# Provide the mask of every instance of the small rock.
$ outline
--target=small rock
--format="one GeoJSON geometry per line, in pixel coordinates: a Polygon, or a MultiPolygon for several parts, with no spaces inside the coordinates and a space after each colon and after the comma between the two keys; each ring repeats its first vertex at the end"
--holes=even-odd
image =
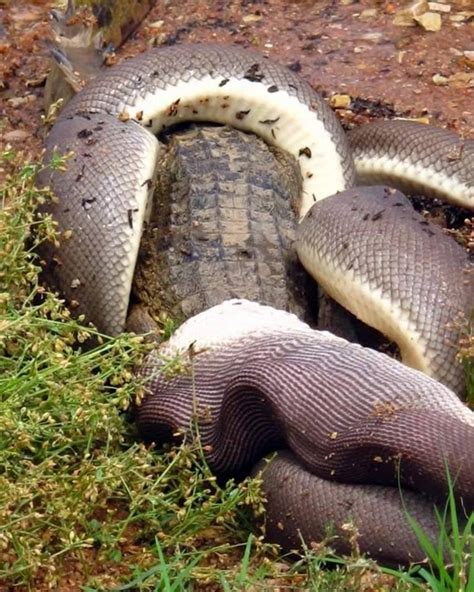
{"type": "Polygon", "coordinates": [[[415,23],[412,16],[406,15],[396,15],[393,20],[393,24],[396,26],[411,27],[415,26],[415,23]]]}
{"type": "Polygon", "coordinates": [[[4,140],[7,142],[16,142],[23,141],[30,137],[31,136],[30,132],[23,130],[17,129],[19,130],[13,130],[4,134],[4,140]]]}
{"type": "Polygon", "coordinates": [[[254,14],[250,14],[243,17],[242,20],[245,23],[251,23],[260,21],[262,18],[262,16],[260,15],[254,14]]]}
{"type": "Polygon", "coordinates": [[[472,17],[472,12],[471,14],[467,12],[458,12],[460,13],[453,14],[449,16],[449,19],[453,22],[457,23],[460,22],[464,22],[468,20],[468,19],[472,17]]]}
{"type": "Polygon", "coordinates": [[[406,54],[406,50],[400,50],[402,51],[398,51],[397,56],[397,62],[400,64],[402,64],[405,56],[406,54]]]}
{"type": "Polygon", "coordinates": [[[427,12],[423,14],[415,17],[414,16],[414,20],[423,27],[426,31],[439,31],[441,28],[441,17],[439,13],[431,12],[427,12]]]}
{"type": "Polygon", "coordinates": [[[7,102],[11,107],[16,108],[20,106],[28,103],[33,102],[37,99],[34,95],[25,95],[27,96],[19,97],[14,97],[10,98],[7,102]]]}
{"type": "Polygon", "coordinates": [[[342,94],[336,94],[331,97],[329,101],[330,106],[335,109],[339,109],[340,108],[345,109],[349,108],[351,103],[351,99],[350,95],[342,94]]]}
{"type": "Polygon", "coordinates": [[[370,41],[379,42],[383,40],[384,34],[380,32],[369,32],[369,33],[362,34],[361,39],[368,41],[370,41]]]}
{"type": "Polygon", "coordinates": [[[415,17],[422,15],[428,11],[428,2],[425,0],[416,0],[410,4],[402,9],[398,10],[393,20],[393,24],[397,26],[416,26],[414,21],[415,17]]]}
{"type": "Polygon", "coordinates": [[[159,20],[148,24],[148,27],[152,28],[157,29],[161,28],[164,24],[164,22],[163,20],[159,20]]]}
{"type": "Polygon", "coordinates": [[[428,11],[428,2],[425,0],[416,0],[410,4],[397,12],[397,14],[401,15],[405,15],[413,17],[421,15],[428,11]]]}
{"type": "Polygon", "coordinates": [[[376,8],[369,8],[371,9],[366,9],[361,12],[360,15],[360,19],[364,20],[368,20],[376,16],[377,16],[378,12],[376,8]]]}
{"type": "Polygon", "coordinates": [[[448,78],[439,74],[435,74],[432,78],[433,83],[438,86],[444,86],[448,84],[448,78]]]}
{"type": "Polygon", "coordinates": [[[428,7],[430,11],[448,13],[451,11],[451,5],[447,4],[443,4],[438,2],[428,2],[428,7]]]}

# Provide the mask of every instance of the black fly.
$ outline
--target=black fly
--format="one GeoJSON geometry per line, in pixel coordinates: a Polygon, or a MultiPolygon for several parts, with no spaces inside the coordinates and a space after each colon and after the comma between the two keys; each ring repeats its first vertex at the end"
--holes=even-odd
{"type": "Polygon", "coordinates": [[[138,211],[138,209],[128,209],[127,211],[128,219],[128,223],[130,228],[133,229],[133,213],[138,211]]]}
{"type": "Polygon", "coordinates": [[[248,115],[251,110],[252,109],[247,109],[249,110],[242,110],[236,113],[236,118],[239,120],[241,120],[248,115]]]}
{"type": "Polygon", "coordinates": [[[89,129],[83,129],[77,133],[77,137],[81,139],[84,139],[90,137],[93,133],[93,131],[89,129]]]}
{"type": "Polygon", "coordinates": [[[258,82],[262,81],[264,77],[263,73],[260,72],[260,65],[257,63],[255,63],[245,72],[244,77],[246,79],[253,82],[258,82]]]}
{"type": "Polygon", "coordinates": [[[275,119],[268,119],[259,121],[259,123],[263,124],[264,125],[271,125],[276,123],[279,121],[280,117],[276,117],[275,119]]]}

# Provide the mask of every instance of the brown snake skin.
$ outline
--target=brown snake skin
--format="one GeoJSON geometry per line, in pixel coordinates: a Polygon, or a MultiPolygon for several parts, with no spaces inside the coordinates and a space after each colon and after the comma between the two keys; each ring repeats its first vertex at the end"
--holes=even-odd
{"type": "Polygon", "coordinates": [[[464,207],[474,208],[474,140],[460,137],[449,130],[428,126],[429,134],[420,133],[420,124],[412,121],[397,120],[399,121],[376,121],[350,131],[348,137],[357,170],[358,184],[386,184],[411,193],[428,193],[464,207]]]}
{"type": "MultiPolygon", "coordinates": [[[[474,508],[474,416],[453,393],[435,381],[382,354],[348,342],[329,333],[314,331],[290,314],[243,300],[232,300],[204,312],[185,322],[160,353],[151,354],[142,371],[147,380],[148,395],[137,411],[138,427],[144,438],[159,443],[170,440],[178,433],[198,433],[208,462],[215,473],[223,477],[244,474],[263,455],[273,450],[289,447],[300,465],[290,471],[284,498],[276,496],[282,476],[276,467],[263,474],[265,491],[273,492],[268,505],[270,516],[280,516],[287,503],[293,509],[292,520],[284,519],[286,530],[272,529],[272,538],[286,548],[296,540],[298,530],[304,524],[311,541],[324,536],[324,528],[309,531],[306,512],[298,512],[302,482],[314,482],[315,490],[310,493],[314,502],[332,507],[327,492],[338,488],[326,484],[325,479],[345,483],[340,496],[348,494],[357,506],[333,507],[326,516],[337,518],[337,527],[352,519],[361,530],[371,531],[366,522],[368,508],[375,502],[380,526],[387,526],[385,503],[389,499],[387,511],[403,515],[403,505],[396,488],[399,481],[403,487],[418,492],[408,496],[416,515],[421,514],[431,533],[435,530],[429,503],[424,498],[443,502],[447,490],[446,467],[456,478],[456,494],[467,514],[474,508]],[[186,370],[169,378],[159,370],[172,356],[181,355],[186,370]],[[365,507],[364,500],[369,490],[371,502],[365,507]]],[[[414,551],[413,535],[405,522],[389,528],[395,539],[385,538],[384,552],[379,557],[394,563],[406,563],[421,556],[421,550],[414,551]]],[[[369,536],[361,542],[361,551],[375,552],[369,536]]]]}
{"type": "MultiPolygon", "coordinates": [[[[244,323],[249,303],[223,305],[216,317],[206,317],[197,339],[188,341],[185,350],[192,344],[192,373],[168,379],[160,374],[161,360],[155,353],[141,371],[150,378],[147,398],[138,411],[138,426],[148,440],[161,441],[196,421],[212,467],[222,477],[246,472],[265,452],[288,446],[298,460],[283,455],[264,475],[264,487],[269,493],[269,535],[288,549],[309,524],[316,530],[305,531],[309,539],[323,536],[317,521],[308,521],[301,513],[300,488],[312,482],[311,500],[328,500],[326,492],[319,498],[317,479],[325,479],[320,487],[334,489],[343,481],[342,498],[349,492],[348,512],[326,514],[341,529],[341,520],[353,519],[362,531],[372,523],[365,520],[375,502],[383,525],[386,517],[403,515],[403,509],[393,493],[398,483],[415,493],[407,493],[408,505],[434,535],[431,503],[443,501],[447,491],[446,466],[456,478],[455,494],[467,512],[473,511],[474,423],[472,416],[451,391],[435,381],[377,353],[354,346],[323,333],[314,332],[282,311],[269,313],[259,307],[248,334],[241,330],[240,339],[230,340],[220,329],[244,323]],[[274,495],[279,490],[289,497],[291,521],[280,515],[286,500],[274,495]],[[202,336],[206,331],[221,336],[217,345],[208,346],[202,336]],[[288,490],[277,485],[288,470],[289,464],[288,490]]],[[[291,152],[301,167],[303,182],[301,217],[309,210],[298,242],[313,246],[303,230],[312,224],[308,221],[327,201],[328,217],[336,220],[337,198],[327,197],[354,184],[354,170],[348,142],[333,114],[318,95],[294,74],[251,51],[234,47],[184,46],[152,51],[125,62],[96,79],[73,99],[55,125],[47,141],[47,163],[57,148],[62,155],[74,151],[66,171],[47,170],[40,181],[51,184],[60,200],[49,207],[61,231],[73,230],[71,238],[47,255],[57,261],[58,286],[78,312],[83,312],[105,332],[116,333],[123,329],[142,229],[149,207],[160,146],[152,134],[180,121],[209,119],[251,131],[291,152]]],[[[361,548],[376,557],[398,564],[421,558],[421,552],[405,523],[398,530],[362,535],[361,548]]],[[[426,278],[417,272],[418,257],[410,274],[393,271],[391,303],[405,302],[426,278]]],[[[444,282],[451,286],[458,284],[464,265],[448,265],[444,282]]],[[[431,326],[435,317],[429,300],[424,307],[426,330],[420,339],[433,340],[431,326]]],[[[355,230],[358,213],[342,217],[346,234],[355,230]]],[[[473,304],[467,291],[453,302],[456,310],[473,304]]],[[[441,239],[426,251],[437,266],[441,239]]],[[[368,215],[376,223],[381,216],[371,209],[368,215]]],[[[374,248],[368,240],[353,247],[374,248]]],[[[456,388],[459,374],[446,382],[456,388]]],[[[344,264],[344,243],[337,248],[344,264]]],[[[322,250],[333,244],[330,233],[322,250]]],[[[362,273],[355,278],[361,284],[366,280],[362,273]]],[[[189,320],[179,335],[187,335],[189,320]]],[[[167,348],[171,354],[179,336],[167,348]]]]}
{"type": "Polygon", "coordinates": [[[370,294],[371,303],[360,307],[356,313],[361,319],[392,338],[400,346],[402,361],[413,367],[422,370],[460,394],[465,393],[465,379],[461,362],[457,358],[460,328],[474,302],[474,282],[470,281],[474,269],[465,250],[440,228],[415,211],[407,198],[398,191],[385,187],[356,187],[321,201],[314,205],[298,228],[298,253],[303,264],[332,297],[348,309],[353,308],[357,289],[347,290],[350,275],[359,278],[351,284],[370,294]],[[397,327],[388,327],[386,317],[377,317],[372,311],[377,308],[377,300],[398,307],[397,327]],[[423,337],[419,340],[420,356],[431,361],[425,366],[410,352],[415,334],[423,337]],[[335,282],[338,272],[343,279],[339,283],[335,282]],[[404,327],[405,335],[400,335],[399,325],[404,327]],[[459,276],[453,281],[454,269],[459,276]]]}

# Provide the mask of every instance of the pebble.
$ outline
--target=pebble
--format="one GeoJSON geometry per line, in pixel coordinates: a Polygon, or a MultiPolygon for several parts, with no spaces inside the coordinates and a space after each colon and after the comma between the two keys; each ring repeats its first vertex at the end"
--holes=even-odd
{"type": "Polygon", "coordinates": [[[251,23],[260,21],[262,18],[262,16],[260,15],[254,14],[250,14],[242,17],[242,21],[245,23],[251,23]]]}
{"type": "Polygon", "coordinates": [[[432,78],[433,83],[438,86],[444,86],[448,84],[448,78],[439,74],[435,74],[432,78]]]}
{"type": "Polygon", "coordinates": [[[334,95],[330,98],[329,103],[331,107],[336,109],[341,108],[345,108],[345,109],[349,108],[351,103],[351,99],[350,95],[342,94],[338,94],[334,95]]]}
{"type": "Polygon", "coordinates": [[[463,22],[468,20],[472,15],[466,12],[460,12],[456,14],[454,14],[449,16],[449,19],[453,22],[458,23],[463,22]]]}
{"type": "Polygon", "coordinates": [[[17,129],[19,130],[13,130],[4,134],[4,140],[7,142],[15,142],[22,141],[30,137],[30,132],[23,130],[17,129]]]}
{"type": "Polygon", "coordinates": [[[433,12],[427,12],[423,14],[415,17],[414,16],[414,20],[423,27],[426,31],[439,31],[441,28],[441,17],[439,13],[433,12]]]}
{"type": "Polygon", "coordinates": [[[33,102],[37,99],[34,95],[25,95],[27,96],[19,97],[13,97],[7,100],[7,103],[14,108],[16,108],[20,106],[28,103],[33,102]]]}
{"type": "Polygon", "coordinates": [[[448,4],[444,4],[437,2],[428,2],[428,6],[429,10],[437,12],[441,12],[448,13],[451,11],[451,6],[448,4]]]}
{"type": "Polygon", "coordinates": [[[162,20],[158,20],[148,24],[148,27],[155,29],[158,29],[164,26],[164,21],[162,20]]]}
{"type": "Polygon", "coordinates": [[[383,40],[384,36],[384,34],[380,32],[370,32],[362,35],[361,34],[361,39],[369,41],[379,42],[383,40]]]}
{"type": "Polygon", "coordinates": [[[363,10],[360,14],[360,18],[363,20],[368,19],[374,18],[373,17],[377,16],[378,12],[377,9],[373,8],[363,10]]]}

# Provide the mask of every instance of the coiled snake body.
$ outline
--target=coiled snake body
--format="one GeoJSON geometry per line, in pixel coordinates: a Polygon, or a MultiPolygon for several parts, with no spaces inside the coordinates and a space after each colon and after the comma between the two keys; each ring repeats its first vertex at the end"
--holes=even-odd
{"type": "MultiPolygon", "coordinates": [[[[293,155],[298,161],[303,181],[296,249],[303,263],[329,293],[339,298],[364,320],[398,340],[404,360],[462,393],[462,369],[454,361],[458,330],[447,322],[467,313],[473,301],[472,287],[466,280],[467,257],[463,249],[418,216],[399,193],[381,188],[372,189],[365,198],[354,188],[355,171],[348,141],[332,112],[310,86],[289,71],[251,51],[225,46],[187,46],[156,50],[127,61],[95,80],[73,99],[53,127],[47,141],[47,161],[57,148],[62,154],[74,151],[66,170],[45,172],[40,182],[51,184],[60,201],[51,207],[61,229],[74,231],[55,254],[60,288],[75,307],[108,334],[123,330],[142,228],[147,217],[160,145],[153,134],[181,121],[215,121],[250,131],[293,155]]],[[[265,486],[270,495],[268,510],[271,536],[288,548],[297,543],[299,531],[308,539],[322,535],[317,519],[309,521],[299,492],[308,490],[308,502],[326,510],[334,521],[351,514],[358,525],[363,525],[372,502],[391,519],[404,515],[393,487],[399,474],[403,485],[439,500],[446,493],[445,462],[457,477],[456,493],[468,511],[472,510],[474,435],[472,415],[449,389],[416,371],[327,334],[315,332],[289,315],[243,301],[226,303],[187,322],[169,347],[184,351],[192,343],[207,350],[195,358],[193,373],[199,410],[210,412],[199,424],[204,441],[209,444],[209,459],[216,471],[226,475],[245,470],[264,453],[279,447],[289,447],[296,458],[286,455],[274,462],[265,474],[265,486]],[[338,485],[317,481],[320,477],[359,485],[338,485]],[[342,496],[331,510],[332,488],[342,496]],[[205,332],[216,334],[210,347],[205,332]]],[[[437,193],[469,208],[474,203],[474,146],[447,132],[407,123],[389,130],[377,124],[353,135],[353,151],[365,178],[376,160],[375,180],[398,177],[405,186],[415,170],[416,184],[434,184],[437,193]],[[446,158],[427,161],[432,141],[446,158]],[[397,137],[404,139],[404,160],[392,146],[397,137]]],[[[194,413],[189,376],[170,380],[156,374],[160,361],[152,356],[142,371],[151,374],[150,392],[137,418],[145,436],[157,440],[189,425],[194,413]]],[[[421,554],[405,523],[389,536],[370,527],[363,533],[364,549],[391,562],[419,559],[421,554]]],[[[433,534],[436,530],[429,502],[410,492],[408,505],[433,534]]]]}

